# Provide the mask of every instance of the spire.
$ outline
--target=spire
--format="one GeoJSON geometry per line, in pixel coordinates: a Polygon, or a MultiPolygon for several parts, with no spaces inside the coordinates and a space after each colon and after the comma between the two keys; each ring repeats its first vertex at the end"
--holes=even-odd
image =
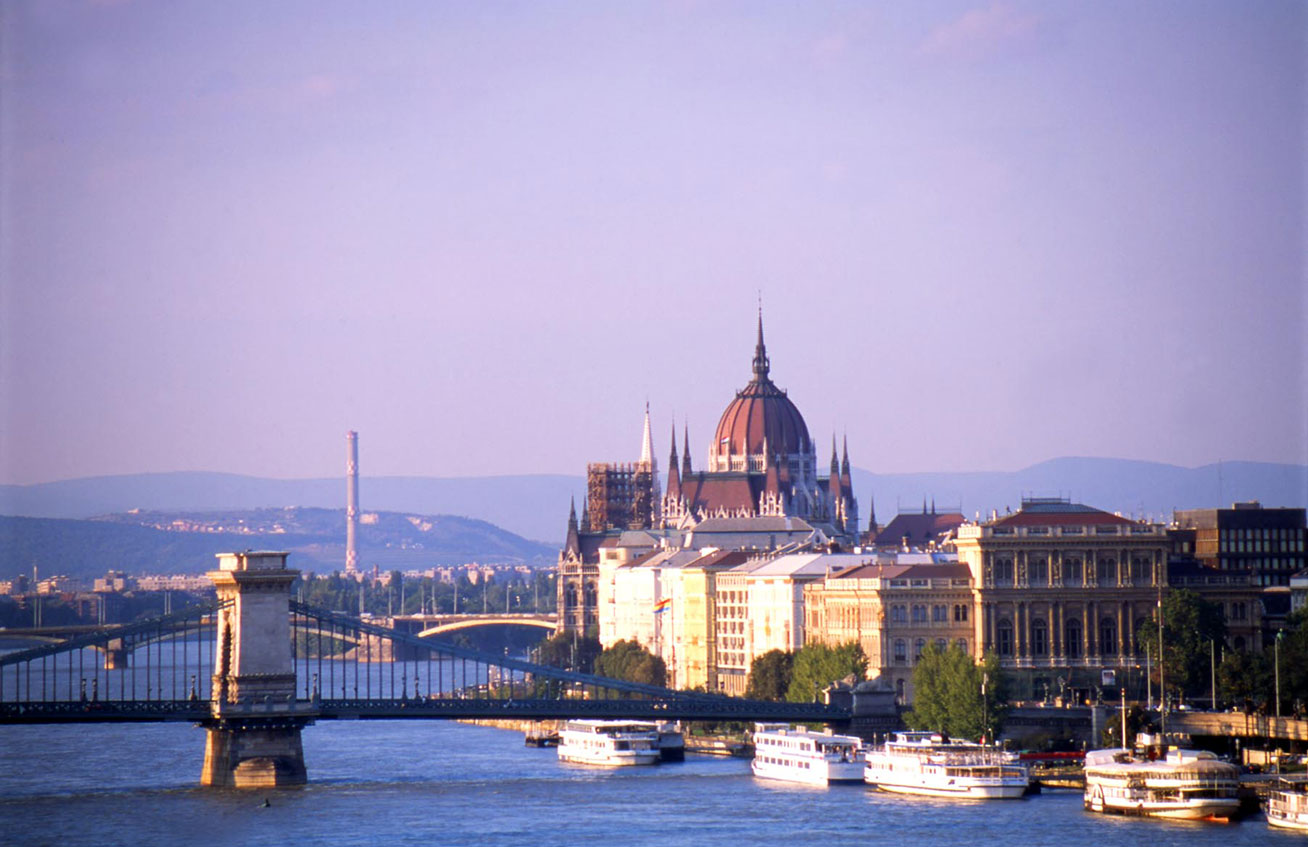
{"type": "Polygon", "coordinates": [[[764,339],[761,304],[760,300],[758,318],[758,330],[756,348],[752,364],[755,382],[764,382],[768,381],[770,365],[766,352],[764,339]]]}
{"type": "Polygon", "coordinates": [[[841,471],[842,477],[847,477],[850,473],[850,467],[848,451],[847,433],[843,439],[843,443],[841,471]]]}
{"type": "Polygon", "coordinates": [[[650,420],[649,404],[646,400],[643,436],[640,461],[644,464],[652,465],[653,461],[653,453],[651,427],[650,420]]]}
{"type": "Polygon", "coordinates": [[[838,459],[836,439],[834,432],[833,433],[832,441],[831,474],[832,479],[838,479],[840,472],[840,467],[838,459]]]}
{"type": "Polygon", "coordinates": [[[689,477],[692,473],[691,452],[688,435],[688,423],[683,432],[683,467],[682,474],[683,478],[689,477]]]}
{"type": "Polygon", "coordinates": [[[934,515],[936,514],[936,506],[935,502],[934,497],[932,497],[931,504],[931,514],[934,515]]]}
{"type": "Polygon", "coordinates": [[[676,498],[680,496],[680,485],[679,462],[675,437],[675,422],[672,426],[671,439],[672,446],[670,456],[666,491],[666,495],[670,498],[676,498]]]}
{"type": "Polygon", "coordinates": [[[923,515],[927,514],[927,499],[924,494],[924,498],[922,508],[922,513],[923,515]]]}
{"type": "Polygon", "coordinates": [[[580,547],[578,527],[575,506],[575,497],[571,499],[567,530],[565,545],[565,553],[571,554],[575,556],[580,554],[580,547]]]}
{"type": "Polygon", "coordinates": [[[869,494],[869,521],[868,526],[869,536],[874,539],[877,529],[874,497],[869,494]]]}

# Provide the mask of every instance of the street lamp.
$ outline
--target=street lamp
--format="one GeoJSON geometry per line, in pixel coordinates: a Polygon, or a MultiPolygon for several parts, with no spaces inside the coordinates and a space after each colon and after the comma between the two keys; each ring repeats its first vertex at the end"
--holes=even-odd
{"type": "Polygon", "coordinates": [[[1281,717],[1280,689],[1279,680],[1279,645],[1284,635],[1283,629],[1279,629],[1274,642],[1274,660],[1275,682],[1275,696],[1276,704],[1275,713],[1277,718],[1281,717]]]}

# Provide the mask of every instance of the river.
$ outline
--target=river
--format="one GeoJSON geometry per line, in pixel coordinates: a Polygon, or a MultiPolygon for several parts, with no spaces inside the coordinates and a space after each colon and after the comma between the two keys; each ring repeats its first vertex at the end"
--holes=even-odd
{"type": "Polygon", "coordinates": [[[322,722],[303,731],[310,786],[300,789],[256,793],[199,788],[205,733],[188,725],[164,724],[0,727],[0,843],[19,845],[297,845],[513,845],[517,847],[673,845],[748,847],[755,845],[1019,845],[1023,847],[1221,845],[1305,844],[1303,837],[1269,829],[1261,816],[1230,824],[1173,823],[1090,815],[1082,810],[1079,792],[1051,792],[1024,800],[959,803],[881,794],[859,785],[814,789],[755,780],[745,760],[691,756],[683,763],[611,771],[559,764],[554,750],[524,747],[521,733],[440,721],[322,722]]]}

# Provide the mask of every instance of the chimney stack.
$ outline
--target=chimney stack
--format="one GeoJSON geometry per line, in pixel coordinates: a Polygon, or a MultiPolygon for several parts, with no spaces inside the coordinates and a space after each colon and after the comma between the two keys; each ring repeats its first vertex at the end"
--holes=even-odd
{"type": "Polygon", "coordinates": [[[348,431],[346,435],[347,445],[347,504],[346,573],[357,574],[358,568],[357,534],[359,517],[358,498],[358,456],[357,431],[348,431]]]}

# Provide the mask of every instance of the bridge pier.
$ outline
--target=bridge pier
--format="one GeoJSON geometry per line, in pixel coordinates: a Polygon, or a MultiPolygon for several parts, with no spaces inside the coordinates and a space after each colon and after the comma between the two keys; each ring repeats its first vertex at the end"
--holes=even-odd
{"type": "Polygon", "coordinates": [[[290,588],[299,571],[286,569],[286,552],[248,552],[219,555],[219,569],[208,574],[215,584],[219,601],[228,605],[219,612],[212,691],[212,716],[205,724],[208,736],[201,785],[240,788],[266,788],[304,785],[307,779],[300,730],[312,721],[316,713],[297,704],[289,622],[290,588]]]}
{"type": "Polygon", "coordinates": [[[128,668],[131,651],[125,647],[123,639],[115,639],[108,642],[104,650],[104,670],[116,670],[128,668]]]}

